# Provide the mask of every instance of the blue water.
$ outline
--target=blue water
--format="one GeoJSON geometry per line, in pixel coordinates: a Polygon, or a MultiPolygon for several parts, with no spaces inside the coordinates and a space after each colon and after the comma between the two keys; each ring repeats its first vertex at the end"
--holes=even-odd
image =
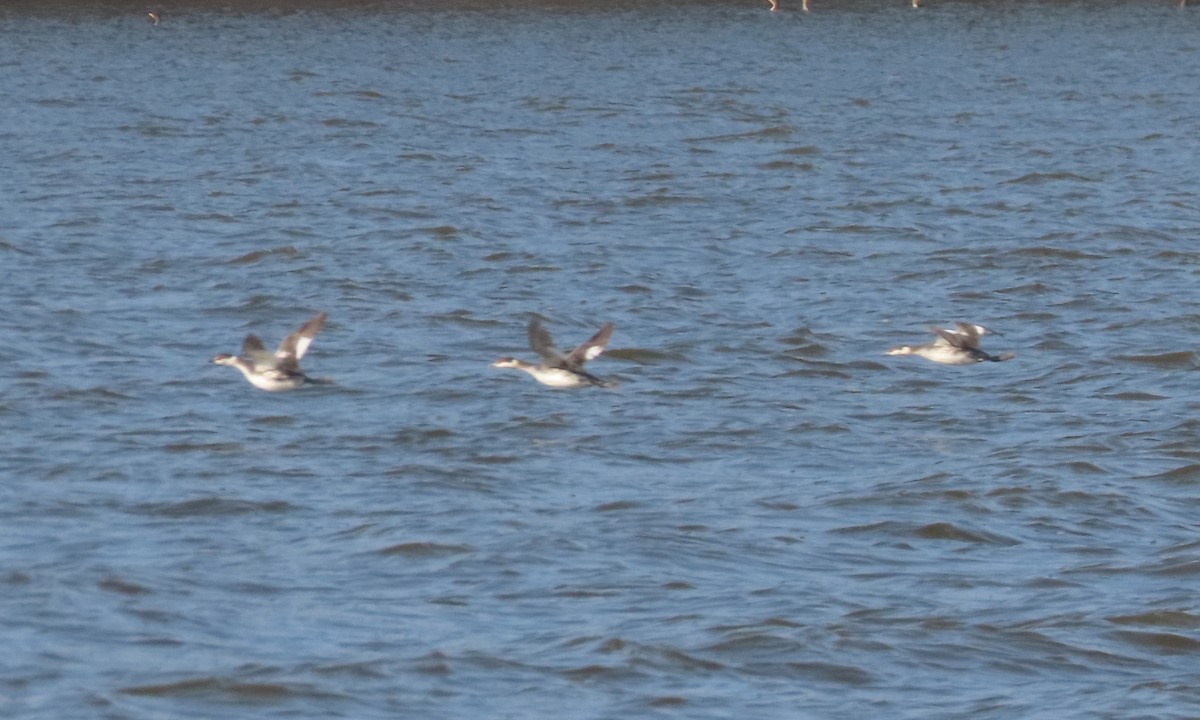
{"type": "Polygon", "coordinates": [[[766,4],[393,6],[293,12],[164,7],[156,27],[135,10],[59,7],[0,13],[0,330],[0,690],[5,718],[367,718],[1194,717],[1200,712],[1197,374],[1200,177],[1200,14],[1165,3],[879,3],[814,1],[814,12],[767,13],[766,4]],[[566,347],[613,321],[611,349],[588,367],[619,387],[558,392],[489,363],[503,354],[531,359],[524,326],[535,313],[566,347]],[[209,360],[256,332],[271,346],[320,309],[330,314],[302,365],[332,383],[272,396],[209,360]],[[989,326],[985,350],[1016,352],[1014,361],[957,368],[882,353],[959,319],[989,326]]]}

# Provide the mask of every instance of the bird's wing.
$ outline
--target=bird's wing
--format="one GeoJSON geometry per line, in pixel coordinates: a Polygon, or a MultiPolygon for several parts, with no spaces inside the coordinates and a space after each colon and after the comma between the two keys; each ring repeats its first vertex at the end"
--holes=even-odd
{"type": "Polygon", "coordinates": [[[935,345],[941,345],[963,349],[975,349],[975,345],[971,341],[970,337],[955,331],[952,331],[937,327],[934,327],[930,329],[938,337],[935,341],[935,345]]]}
{"type": "Polygon", "coordinates": [[[247,359],[251,361],[257,371],[276,367],[277,363],[276,357],[266,350],[261,340],[255,334],[248,334],[243,341],[241,353],[247,359]]]}
{"type": "Polygon", "coordinates": [[[965,337],[972,347],[978,347],[980,337],[986,333],[987,329],[982,326],[960,322],[956,322],[956,333],[965,337]]]}
{"type": "Polygon", "coordinates": [[[567,362],[574,366],[581,366],[585,362],[599,356],[604,350],[612,334],[614,328],[611,322],[601,327],[593,336],[573,350],[566,358],[567,362]]]}
{"type": "Polygon", "coordinates": [[[542,326],[538,318],[534,317],[530,322],[528,328],[529,343],[532,350],[540,356],[549,366],[560,366],[568,359],[555,345],[550,333],[542,326]]]}
{"type": "Polygon", "coordinates": [[[303,357],[317,332],[323,327],[327,316],[326,312],[321,312],[306,322],[296,331],[284,338],[275,352],[275,356],[282,365],[287,364],[294,366],[298,365],[299,360],[303,357]]]}

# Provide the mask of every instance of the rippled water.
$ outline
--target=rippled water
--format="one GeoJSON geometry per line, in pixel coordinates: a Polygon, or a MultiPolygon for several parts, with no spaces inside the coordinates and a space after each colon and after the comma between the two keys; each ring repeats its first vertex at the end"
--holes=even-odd
{"type": "Polygon", "coordinates": [[[8,718],[781,717],[1194,717],[1199,713],[1200,425],[1196,415],[1200,194],[1200,14],[1165,3],[943,3],[913,13],[902,3],[813,1],[815,13],[767,13],[765,3],[595,6],[569,5],[238,12],[219,7],[164,10],[156,27],[137,9],[0,13],[0,303],[0,494],[0,714],[8,718]],[[499,355],[529,356],[523,326],[535,312],[566,346],[614,321],[612,349],[589,368],[622,384],[616,390],[554,391],[488,364],[499,355]],[[320,308],[331,316],[303,363],[336,384],[270,396],[208,360],[255,331],[272,344],[320,308]],[[984,348],[1017,353],[1014,362],[957,368],[881,354],[890,345],[925,341],[928,326],[962,319],[995,328],[984,348]]]}

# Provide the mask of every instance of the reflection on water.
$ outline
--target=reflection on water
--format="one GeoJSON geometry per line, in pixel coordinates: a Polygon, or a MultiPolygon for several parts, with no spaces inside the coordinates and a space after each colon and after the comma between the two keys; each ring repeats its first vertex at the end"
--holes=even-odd
{"type": "Polygon", "coordinates": [[[135,10],[58,5],[3,13],[0,205],[0,296],[8,308],[0,350],[1,620],[10,651],[0,663],[4,717],[394,717],[398,715],[548,717],[570,704],[588,717],[871,716],[1186,716],[1195,704],[1194,483],[1200,466],[1193,394],[1197,211],[1197,49],[1190,10],[1146,3],[932,4],[826,2],[807,15],[748,3],[416,7],[357,3],[354,12],[261,12],[263,6],[165,6],[157,28],[135,10]],[[322,309],[330,318],[303,365],[334,384],[269,395],[209,361],[253,331],[275,338],[322,309]],[[537,312],[564,342],[615,323],[610,350],[588,366],[619,388],[557,392],[488,365],[501,355],[527,356],[526,322],[537,312]],[[988,349],[1016,351],[1013,362],[957,368],[882,353],[957,319],[999,330],[988,349]]]}

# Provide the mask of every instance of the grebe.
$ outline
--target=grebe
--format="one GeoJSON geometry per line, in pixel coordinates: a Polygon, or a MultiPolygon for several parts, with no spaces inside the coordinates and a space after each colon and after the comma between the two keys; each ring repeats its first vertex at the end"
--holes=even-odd
{"type": "Polygon", "coordinates": [[[321,312],[306,322],[296,331],[284,338],[273,355],[266,350],[261,340],[255,334],[247,334],[242,345],[241,356],[218,354],[211,361],[216,364],[235,367],[257,388],[271,392],[292,390],[306,383],[316,383],[320,381],[308,377],[300,370],[299,361],[304,355],[317,332],[323,327],[327,316],[325,312],[321,312]]]}
{"type": "Polygon", "coordinates": [[[1009,352],[996,356],[990,355],[979,348],[980,336],[992,331],[980,325],[955,322],[956,330],[951,330],[935,327],[930,330],[937,336],[933,342],[918,346],[900,346],[887,350],[886,355],[916,355],[936,363],[952,365],[968,365],[985,361],[1000,362],[1012,359],[1015,355],[1009,352]]]}
{"type": "Polygon", "coordinates": [[[529,322],[528,333],[530,347],[542,358],[542,362],[536,365],[509,357],[503,357],[491,364],[494,368],[516,368],[529,374],[540,383],[557,388],[571,388],[591,385],[611,388],[614,384],[583,371],[583,364],[603,353],[613,330],[613,323],[607,323],[590,338],[569,353],[564,353],[555,346],[550,334],[541,324],[539,318],[535,317],[529,322]]]}

